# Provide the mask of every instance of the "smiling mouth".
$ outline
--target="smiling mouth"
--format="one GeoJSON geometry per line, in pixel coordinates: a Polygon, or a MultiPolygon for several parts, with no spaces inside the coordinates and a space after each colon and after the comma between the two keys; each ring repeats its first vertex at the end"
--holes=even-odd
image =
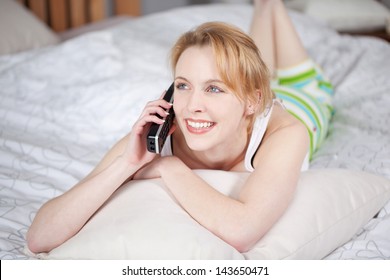
{"type": "Polygon", "coordinates": [[[216,122],[202,121],[187,120],[189,119],[186,120],[187,127],[190,132],[197,133],[205,133],[212,129],[215,126],[216,122]]]}

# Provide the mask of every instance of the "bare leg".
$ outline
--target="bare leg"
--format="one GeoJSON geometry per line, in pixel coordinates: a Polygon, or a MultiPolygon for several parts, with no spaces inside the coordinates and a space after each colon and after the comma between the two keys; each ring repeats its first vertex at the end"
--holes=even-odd
{"type": "Polygon", "coordinates": [[[263,60],[267,66],[271,74],[273,74],[276,66],[276,54],[274,37],[273,16],[273,3],[270,1],[262,1],[254,0],[254,12],[252,17],[252,21],[249,34],[259,49],[263,60]]]}
{"type": "Polygon", "coordinates": [[[251,36],[259,48],[263,59],[269,68],[271,73],[274,73],[275,69],[285,68],[293,66],[303,61],[309,57],[293,25],[285,7],[281,0],[254,0],[254,13],[250,33],[251,36]]]}

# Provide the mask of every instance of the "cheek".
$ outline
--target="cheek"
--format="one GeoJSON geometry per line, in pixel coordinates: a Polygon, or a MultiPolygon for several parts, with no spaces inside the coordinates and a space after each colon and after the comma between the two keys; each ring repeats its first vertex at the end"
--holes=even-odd
{"type": "Polygon", "coordinates": [[[245,124],[245,117],[244,112],[242,106],[229,106],[227,105],[223,106],[222,104],[218,104],[215,108],[213,115],[213,120],[217,121],[223,127],[227,129],[240,130],[241,126],[245,124]]]}
{"type": "Polygon", "coordinates": [[[241,108],[235,108],[237,109],[230,113],[230,119],[232,124],[238,127],[245,123],[246,117],[241,108]]]}
{"type": "Polygon", "coordinates": [[[231,115],[234,116],[235,119],[240,119],[244,117],[245,115],[245,107],[243,104],[236,101],[231,101],[233,102],[226,102],[225,105],[219,104],[218,106],[231,115]]]}
{"type": "Polygon", "coordinates": [[[173,108],[175,116],[176,121],[175,121],[178,126],[182,129],[183,129],[184,122],[182,121],[185,116],[186,103],[184,99],[182,98],[175,98],[173,102],[173,108]]]}
{"type": "Polygon", "coordinates": [[[180,116],[182,113],[184,106],[185,108],[185,103],[183,99],[184,98],[175,97],[173,103],[173,109],[175,113],[175,115],[176,115],[180,116]]]}
{"type": "MultiPolygon", "coordinates": [[[[208,105],[205,105],[205,111],[204,113],[215,120],[219,119],[223,119],[227,120],[228,119],[232,121],[239,122],[245,117],[245,106],[237,100],[215,99],[212,98],[205,101],[208,105]]],[[[185,95],[176,95],[174,99],[173,106],[174,111],[176,116],[181,117],[186,113],[188,100],[185,95]]]]}
{"type": "Polygon", "coordinates": [[[239,130],[243,127],[246,127],[247,123],[247,119],[246,112],[244,105],[240,103],[241,104],[235,104],[228,108],[229,111],[227,113],[228,117],[226,117],[230,122],[232,126],[237,127],[235,128],[239,130]]]}

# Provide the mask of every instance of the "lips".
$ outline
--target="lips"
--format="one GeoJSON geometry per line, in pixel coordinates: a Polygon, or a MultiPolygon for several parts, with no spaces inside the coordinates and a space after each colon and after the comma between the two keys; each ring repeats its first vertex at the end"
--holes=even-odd
{"type": "Polygon", "coordinates": [[[196,134],[206,133],[212,129],[216,124],[215,122],[206,121],[204,120],[199,120],[187,119],[185,120],[187,127],[187,129],[192,133],[198,133],[196,134]]]}

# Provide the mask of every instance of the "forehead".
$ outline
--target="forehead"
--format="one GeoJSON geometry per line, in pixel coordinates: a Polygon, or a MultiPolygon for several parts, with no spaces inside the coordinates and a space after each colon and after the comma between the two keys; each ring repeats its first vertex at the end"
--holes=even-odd
{"type": "Polygon", "coordinates": [[[213,75],[214,77],[219,76],[217,67],[213,51],[210,46],[198,47],[200,46],[193,46],[186,49],[181,55],[179,59],[175,68],[175,76],[186,74],[191,74],[195,73],[207,75],[213,75]]]}

